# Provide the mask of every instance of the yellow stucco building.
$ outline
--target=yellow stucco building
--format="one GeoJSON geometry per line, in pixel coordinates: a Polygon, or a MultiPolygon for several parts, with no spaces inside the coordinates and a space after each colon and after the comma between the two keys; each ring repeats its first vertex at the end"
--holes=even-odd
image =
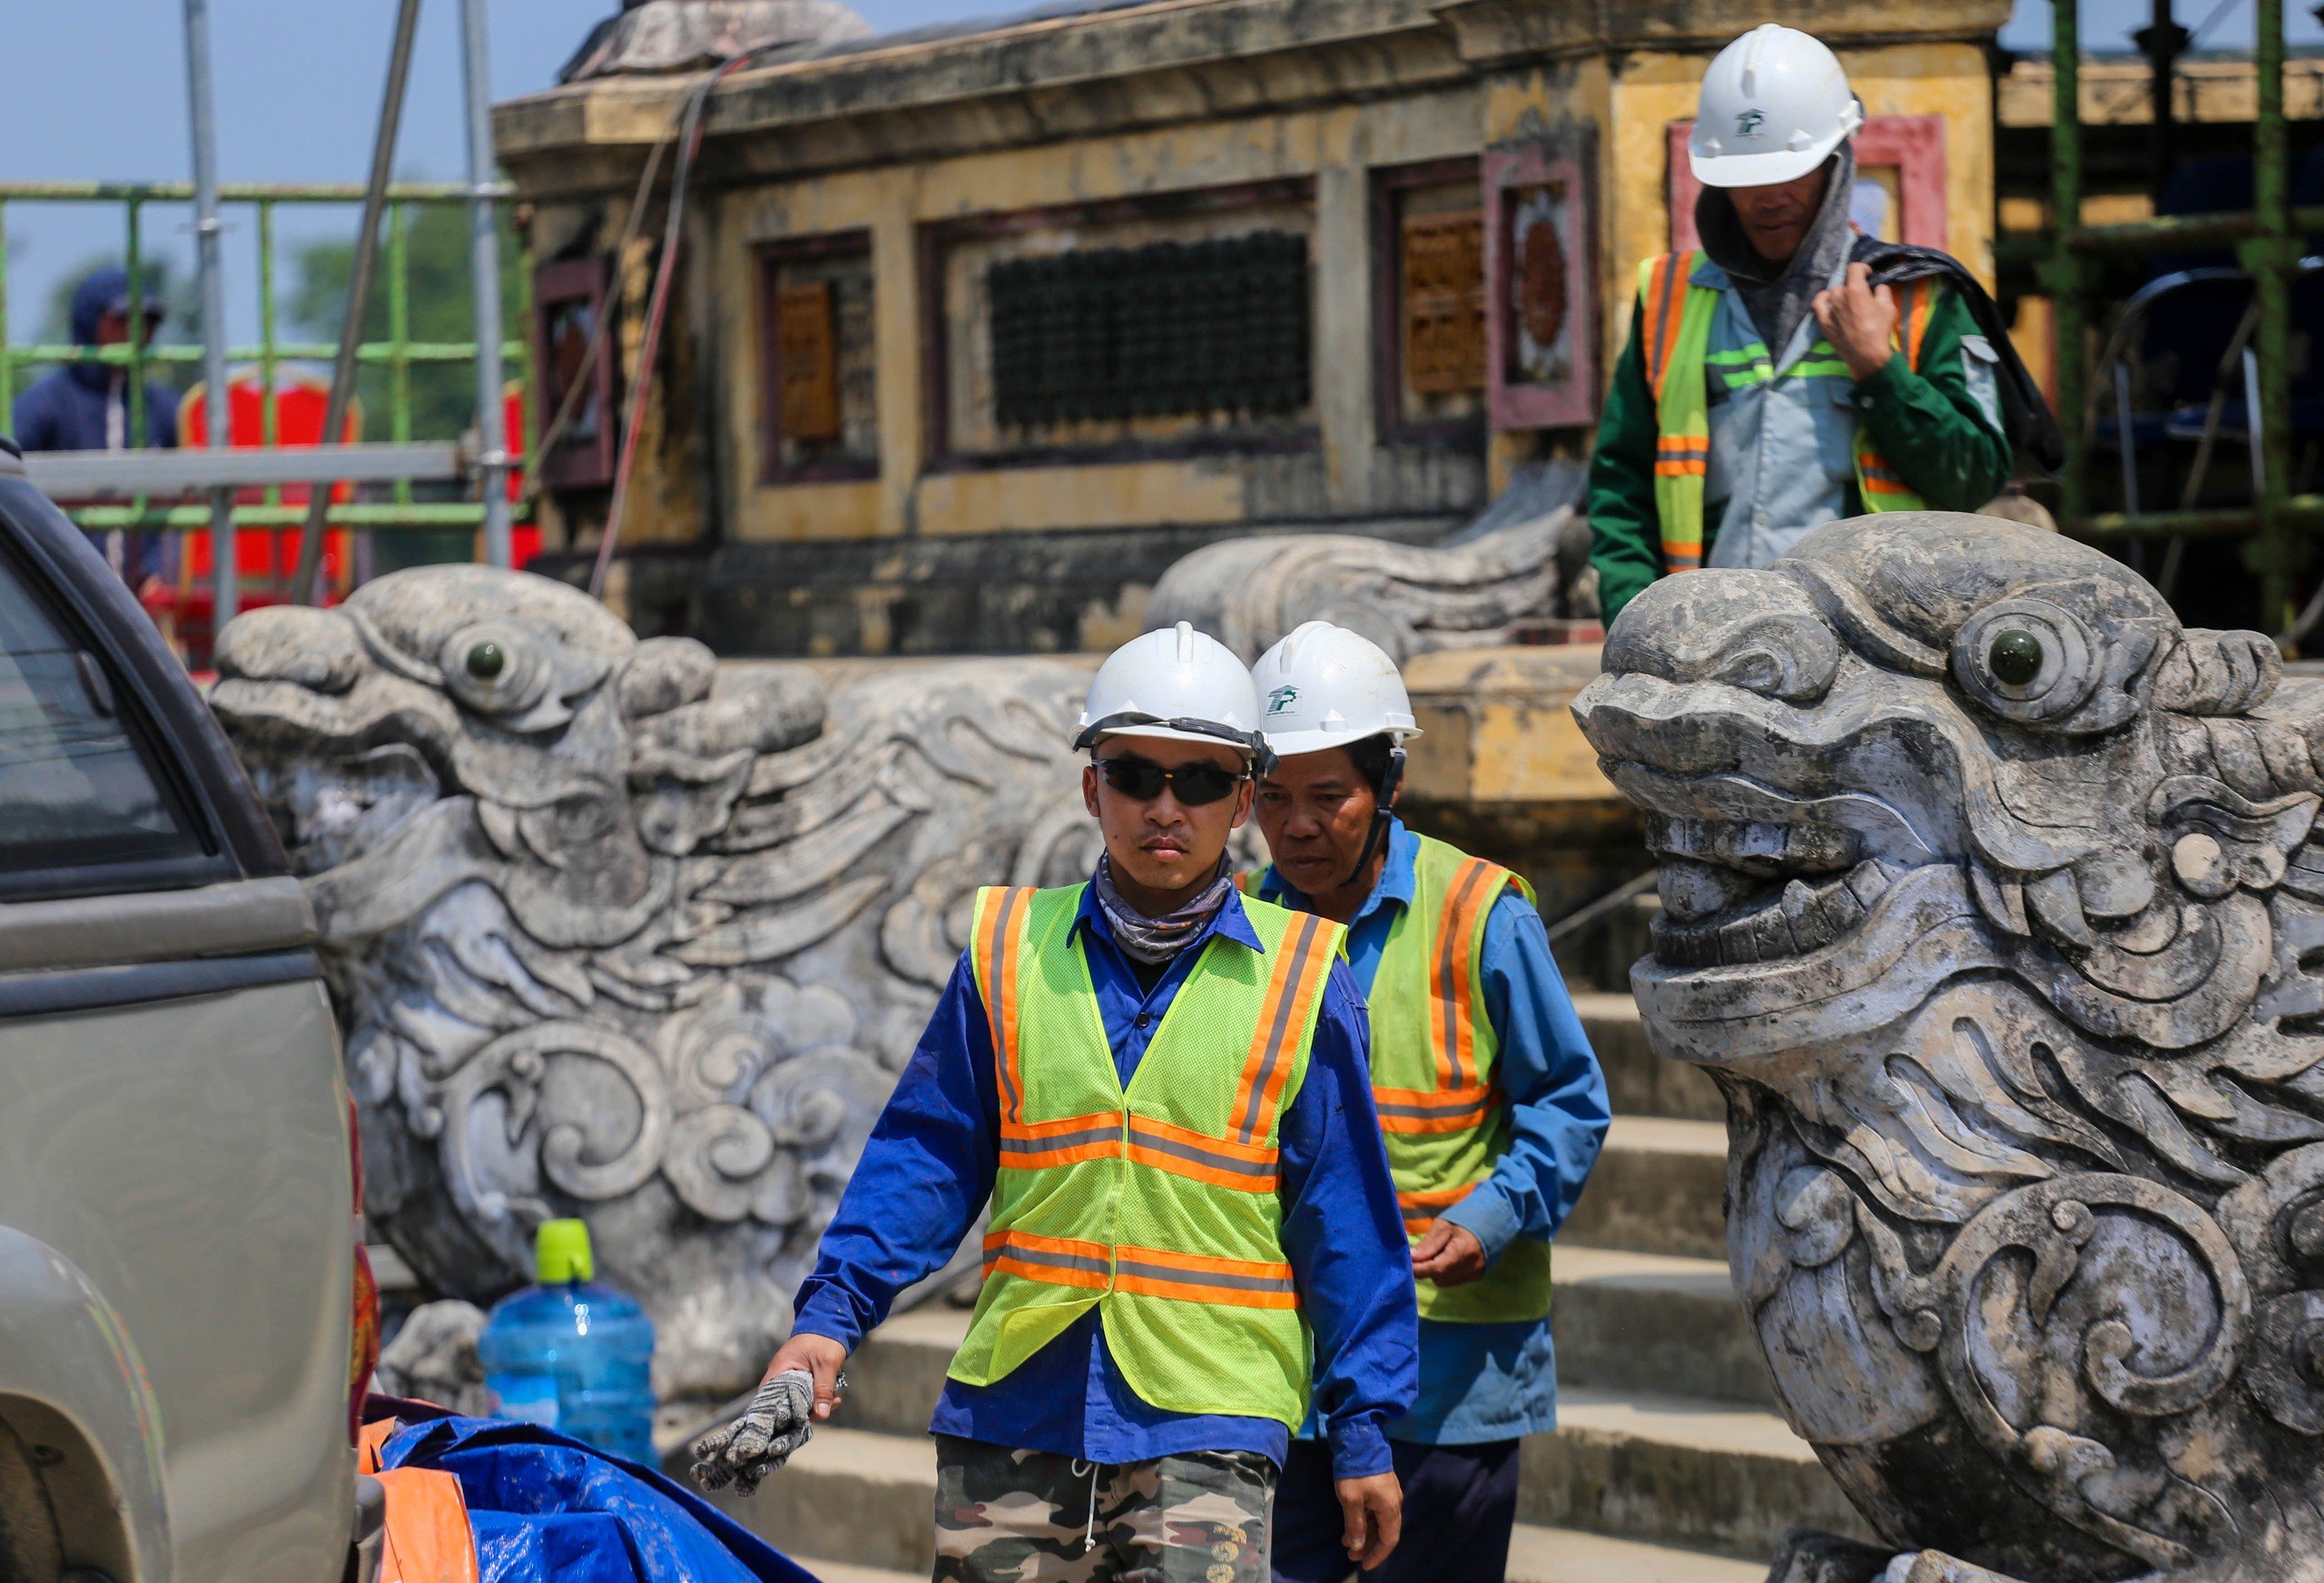
{"type": "MultiPolygon", "coordinates": [[[[1064,7],[991,25],[791,45],[726,76],[704,99],[662,353],[652,371],[618,558],[617,595],[643,628],[682,624],[729,652],[880,654],[1103,647],[1137,629],[1154,578],[1187,550],[1244,533],[1331,529],[1429,544],[1476,513],[1529,458],[1582,453],[1630,310],[1635,262],[1689,230],[1692,191],[1672,154],[1710,54],[1770,13],[1728,0],[1163,0],[1064,7]]],[[[623,74],[575,83],[497,108],[497,152],[527,203],[549,407],[595,323],[610,315],[611,365],[585,390],[548,467],[550,542],[585,554],[606,517],[617,411],[636,387],[668,192],[669,152],[645,215],[630,213],[640,174],[703,79],[623,74]]],[[[1989,275],[1994,209],[1990,44],[2005,0],[1932,8],[1871,0],[1807,0],[1780,15],[1837,47],[1870,115],[1859,157],[1885,231],[1944,246],[1989,275]]]]}

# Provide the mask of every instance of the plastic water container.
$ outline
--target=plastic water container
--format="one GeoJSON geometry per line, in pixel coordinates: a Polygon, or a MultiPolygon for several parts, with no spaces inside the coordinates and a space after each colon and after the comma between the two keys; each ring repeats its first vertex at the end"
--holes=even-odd
{"type": "Polygon", "coordinates": [[[537,1230],[535,1285],[507,1297],[492,1310],[478,1347],[497,1416],[551,1427],[613,1454],[655,1467],[651,1431],[655,1406],[650,1374],[655,1342],[652,1322],[636,1301],[610,1287],[593,1283],[594,1261],[586,1222],[571,1219],[545,1222],[537,1230]]]}

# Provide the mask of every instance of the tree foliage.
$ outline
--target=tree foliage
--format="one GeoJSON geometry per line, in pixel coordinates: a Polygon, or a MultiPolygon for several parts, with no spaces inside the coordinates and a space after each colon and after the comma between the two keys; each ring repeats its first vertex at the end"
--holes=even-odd
{"type": "MultiPolygon", "coordinates": [[[[409,305],[408,335],[415,342],[465,342],[474,339],[468,213],[465,205],[428,203],[405,206],[409,305]]],[[[281,301],[285,334],[336,345],[344,318],[353,265],[352,239],[306,242],[292,253],[290,289],[281,301]]],[[[476,424],[474,365],[464,362],[411,366],[412,438],[458,439],[476,424]]],[[[523,260],[515,234],[504,219],[500,232],[501,290],[505,335],[521,341],[530,331],[517,311],[522,300],[523,260]]],[[[391,437],[391,374],[386,365],[367,364],[359,370],[358,390],[366,408],[365,438],[382,441],[391,437]]],[[[386,341],[390,333],[389,231],[384,227],[362,335],[366,341],[386,341]]],[[[507,374],[516,379],[522,369],[512,361],[507,374]]]]}

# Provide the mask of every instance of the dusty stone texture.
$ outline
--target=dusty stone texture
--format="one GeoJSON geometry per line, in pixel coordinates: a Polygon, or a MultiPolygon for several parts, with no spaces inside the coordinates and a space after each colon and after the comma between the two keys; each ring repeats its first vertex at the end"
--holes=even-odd
{"type": "Polygon", "coordinates": [[[570,83],[625,74],[688,72],[715,65],[743,52],[787,44],[821,43],[868,36],[873,30],[859,15],[838,0],[630,0],[619,15],[602,22],[560,74],[560,82],[570,83]]]}
{"type": "Polygon", "coordinates": [[[1571,506],[1561,506],[1472,537],[1438,546],[1400,545],[1344,533],[1235,539],[1206,546],[1173,565],[1156,585],[1147,606],[1148,622],[1156,626],[1187,619],[1250,661],[1305,620],[1324,619],[1366,635],[1399,662],[1438,650],[1491,647],[1513,642],[1519,627],[1564,614],[1560,596],[1587,563],[1587,521],[1571,506]]]}
{"type": "MultiPolygon", "coordinates": [[[[2324,1576],[2324,844],[2314,829],[2324,782],[2324,683],[2283,679],[2273,646],[2258,634],[2184,630],[2145,582],[2093,548],[1993,518],[1904,513],[1827,526],[1768,570],[1697,572],[1657,584],[1624,611],[1574,712],[1615,783],[1644,811],[1665,913],[1631,981],[1654,1048],[1710,1070],[1728,1096],[1730,1267],[1787,1412],[1891,1549],[1885,1583],[2151,1579],[2190,1583],[2315,1583],[2324,1576]]],[[[1854,1578],[1861,1556],[1795,1544],[1777,1577],[1854,1578]]]]}
{"type": "Polygon", "coordinates": [[[598,604],[549,579],[472,566],[430,566],[379,579],[331,611],[278,606],[244,615],[223,634],[213,704],[280,824],[318,913],[363,1135],[370,1222],[438,1292],[486,1302],[527,1278],[534,1225],[551,1214],[588,1220],[604,1275],[645,1302],[660,1332],[656,1381],[665,1396],[727,1394],[749,1384],[789,1325],[789,1303],[870,1127],[957,962],[978,885],[1071,882],[1086,875],[1097,850],[1067,742],[1088,675],[1074,662],[1024,659],[853,669],[828,685],[803,665],[720,666],[692,639],[637,639],[598,604]]]}

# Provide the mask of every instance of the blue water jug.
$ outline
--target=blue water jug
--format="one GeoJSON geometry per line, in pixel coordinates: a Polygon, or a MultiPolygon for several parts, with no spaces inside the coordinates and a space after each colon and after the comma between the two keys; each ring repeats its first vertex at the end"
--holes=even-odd
{"type": "Polygon", "coordinates": [[[594,1261],[586,1222],[571,1219],[545,1222],[537,1233],[536,1285],[506,1298],[492,1310],[478,1347],[497,1415],[554,1428],[612,1454],[656,1467],[651,1436],[655,1405],[650,1373],[655,1341],[652,1321],[637,1303],[613,1288],[593,1283],[594,1261]]]}

